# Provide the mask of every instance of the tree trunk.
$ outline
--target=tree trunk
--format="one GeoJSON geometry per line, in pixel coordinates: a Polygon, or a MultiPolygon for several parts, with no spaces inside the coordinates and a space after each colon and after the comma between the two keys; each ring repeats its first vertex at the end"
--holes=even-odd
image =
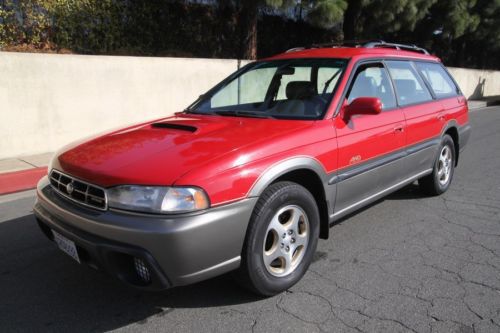
{"type": "Polygon", "coordinates": [[[216,2],[215,13],[215,18],[218,19],[214,22],[216,46],[212,52],[212,57],[218,58],[225,57],[238,58],[240,55],[240,46],[237,41],[240,32],[238,24],[239,12],[229,0],[220,0],[216,2]]]}
{"type": "Polygon", "coordinates": [[[464,35],[460,37],[459,37],[454,40],[452,44],[452,48],[454,51],[454,66],[459,67],[465,67],[465,53],[464,55],[466,40],[465,35],[464,35]]]}
{"type": "Polygon", "coordinates": [[[345,12],[344,11],[343,32],[345,41],[350,41],[354,40],[359,37],[357,34],[357,22],[360,16],[362,8],[362,0],[349,0],[347,8],[345,12]]]}
{"type": "Polygon", "coordinates": [[[242,28],[241,41],[241,57],[244,59],[249,59],[253,60],[257,59],[257,35],[258,13],[258,1],[250,0],[242,0],[242,8],[240,12],[240,20],[242,28]]]}

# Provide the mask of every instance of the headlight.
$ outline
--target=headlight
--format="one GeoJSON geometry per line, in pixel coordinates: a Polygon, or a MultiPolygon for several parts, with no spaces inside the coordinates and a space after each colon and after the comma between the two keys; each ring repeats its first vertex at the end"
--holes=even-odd
{"type": "Polygon", "coordinates": [[[204,191],[198,188],[188,187],[165,187],[147,186],[125,185],[111,188],[107,190],[108,202],[109,207],[127,210],[155,213],[176,213],[187,212],[205,209],[209,207],[209,201],[207,196],[204,191]]]}

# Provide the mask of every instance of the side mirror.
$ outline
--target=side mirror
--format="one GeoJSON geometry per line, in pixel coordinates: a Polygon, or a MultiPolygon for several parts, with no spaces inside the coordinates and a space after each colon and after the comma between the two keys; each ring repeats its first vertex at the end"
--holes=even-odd
{"type": "Polygon", "coordinates": [[[351,116],[356,115],[375,115],[381,113],[382,109],[382,103],[380,99],[375,97],[359,97],[354,99],[351,103],[344,107],[343,119],[350,119],[351,116]]]}

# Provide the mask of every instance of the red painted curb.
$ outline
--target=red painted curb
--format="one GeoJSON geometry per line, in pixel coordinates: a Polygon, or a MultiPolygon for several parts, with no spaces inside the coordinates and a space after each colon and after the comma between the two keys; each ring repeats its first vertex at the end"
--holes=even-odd
{"type": "Polygon", "coordinates": [[[36,168],[0,174],[0,195],[18,192],[35,188],[38,182],[43,176],[47,174],[47,167],[40,167],[36,168]]]}

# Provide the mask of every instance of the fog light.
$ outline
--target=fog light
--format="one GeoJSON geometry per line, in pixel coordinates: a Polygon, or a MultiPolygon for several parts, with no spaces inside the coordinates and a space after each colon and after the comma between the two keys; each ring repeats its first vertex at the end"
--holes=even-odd
{"type": "Polygon", "coordinates": [[[149,270],[145,262],[141,259],[134,257],[134,265],[136,272],[140,278],[144,283],[149,283],[151,279],[149,270]]]}

